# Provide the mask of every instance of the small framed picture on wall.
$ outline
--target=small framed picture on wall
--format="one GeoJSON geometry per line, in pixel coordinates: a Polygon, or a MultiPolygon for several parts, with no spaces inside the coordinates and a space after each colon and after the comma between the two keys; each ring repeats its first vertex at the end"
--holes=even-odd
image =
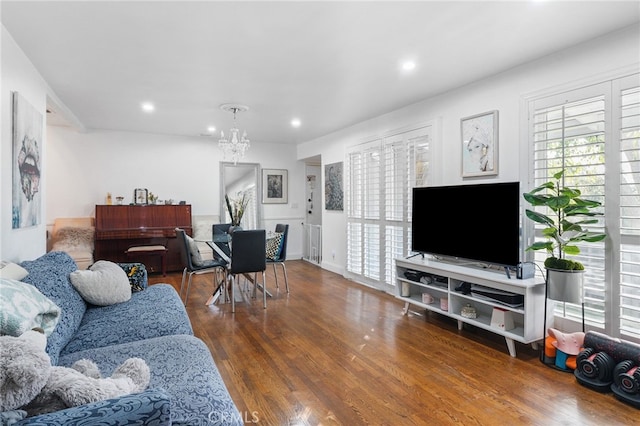
{"type": "Polygon", "coordinates": [[[474,177],[498,174],[498,111],[494,110],[461,119],[462,157],[462,177],[474,177]]]}
{"type": "Polygon", "coordinates": [[[263,194],[262,201],[263,204],[286,204],[288,201],[288,171],[285,169],[262,169],[262,190],[263,194]]]}

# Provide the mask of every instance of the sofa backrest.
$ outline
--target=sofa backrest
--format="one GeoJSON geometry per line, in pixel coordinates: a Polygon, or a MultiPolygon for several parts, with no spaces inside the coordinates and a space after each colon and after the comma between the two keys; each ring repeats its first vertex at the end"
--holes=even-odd
{"type": "Polygon", "coordinates": [[[47,351],[53,365],[57,365],[59,354],[75,333],[78,328],[86,310],[86,303],[72,285],[69,278],[69,274],[77,269],[76,263],[66,252],[50,252],[34,260],[21,262],[21,266],[26,269],[29,273],[22,281],[34,286],[61,309],[61,315],[58,323],[52,334],[47,339],[47,351]]]}

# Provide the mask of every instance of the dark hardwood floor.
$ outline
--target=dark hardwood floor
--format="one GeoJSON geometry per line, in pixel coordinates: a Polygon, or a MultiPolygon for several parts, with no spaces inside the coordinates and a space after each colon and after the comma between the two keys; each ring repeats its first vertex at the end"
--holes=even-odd
{"type": "MultiPolygon", "coordinates": [[[[213,290],[212,275],[194,277],[187,308],[196,335],[206,342],[234,401],[244,416],[246,424],[285,425],[494,425],[630,425],[640,423],[640,411],[608,394],[601,394],[580,385],[572,374],[554,370],[540,363],[537,352],[528,346],[517,343],[518,358],[510,357],[503,338],[471,326],[458,331],[456,321],[436,314],[414,313],[402,316],[403,303],[391,296],[363,286],[301,260],[286,262],[291,293],[287,296],[281,274],[280,291],[276,293],[272,267],[268,269],[267,287],[274,295],[263,310],[261,298],[238,304],[234,315],[229,304],[204,305],[213,290]]],[[[168,282],[180,289],[181,272],[166,276],[152,275],[149,283],[168,282]]]]}

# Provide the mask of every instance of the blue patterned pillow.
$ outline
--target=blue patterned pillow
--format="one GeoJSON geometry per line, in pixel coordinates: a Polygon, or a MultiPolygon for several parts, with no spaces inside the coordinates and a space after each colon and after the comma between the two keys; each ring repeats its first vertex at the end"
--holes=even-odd
{"type": "Polygon", "coordinates": [[[130,284],[132,293],[142,291],[147,288],[148,284],[148,274],[145,265],[141,263],[119,263],[119,266],[124,270],[128,277],[130,284]]]}
{"type": "Polygon", "coordinates": [[[281,248],[282,248],[283,237],[283,233],[275,233],[267,239],[266,246],[266,255],[267,259],[276,260],[280,257],[281,248]]]}

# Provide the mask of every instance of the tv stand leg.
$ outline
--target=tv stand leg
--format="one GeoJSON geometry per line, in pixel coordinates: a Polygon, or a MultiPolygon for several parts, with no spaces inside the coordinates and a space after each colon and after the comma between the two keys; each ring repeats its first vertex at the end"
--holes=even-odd
{"type": "Polygon", "coordinates": [[[458,330],[461,331],[463,330],[463,323],[464,325],[463,321],[459,320],[457,321],[458,325],[458,330]]]}
{"type": "Polygon", "coordinates": [[[505,337],[505,339],[509,352],[510,356],[515,358],[516,356],[516,352],[515,343],[513,339],[505,337]]]}
{"type": "Polygon", "coordinates": [[[537,351],[538,349],[538,344],[537,342],[533,342],[532,344],[531,342],[532,349],[537,351]]]}
{"type": "Polygon", "coordinates": [[[403,315],[407,315],[409,310],[409,302],[405,302],[405,304],[403,310],[403,315]]]}

